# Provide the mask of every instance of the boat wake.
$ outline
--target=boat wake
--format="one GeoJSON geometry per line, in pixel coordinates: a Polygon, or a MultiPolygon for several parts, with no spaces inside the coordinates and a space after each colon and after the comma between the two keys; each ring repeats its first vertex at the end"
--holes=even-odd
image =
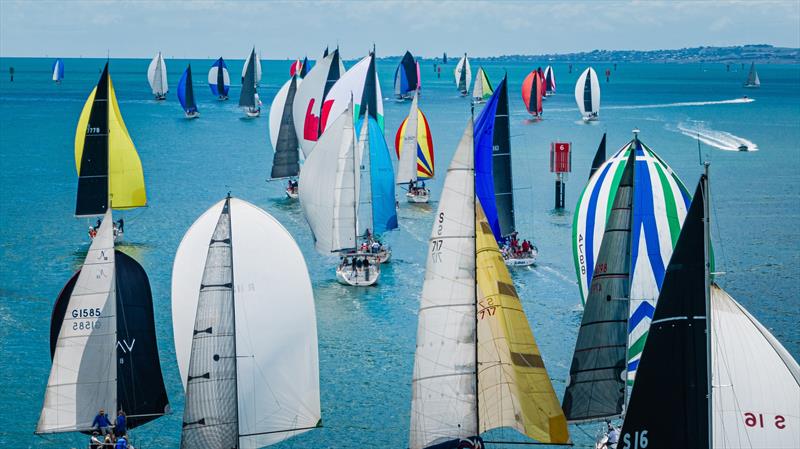
{"type": "Polygon", "coordinates": [[[678,124],[676,131],[686,136],[694,139],[698,139],[705,144],[721,150],[730,151],[741,151],[740,147],[744,146],[748,152],[758,151],[757,145],[749,140],[724,131],[719,131],[708,128],[703,122],[697,122],[692,124],[682,123],[678,124]]]}
{"type": "Polygon", "coordinates": [[[754,102],[755,100],[751,98],[736,98],[736,99],[712,101],[681,102],[657,104],[633,105],[607,106],[601,109],[607,109],[605,110],[617,109],[621,110],[632,109],[644,109],[659,108],[682,107],[705,106],[712,105],[735,104],[741,104],[754,102]]]}

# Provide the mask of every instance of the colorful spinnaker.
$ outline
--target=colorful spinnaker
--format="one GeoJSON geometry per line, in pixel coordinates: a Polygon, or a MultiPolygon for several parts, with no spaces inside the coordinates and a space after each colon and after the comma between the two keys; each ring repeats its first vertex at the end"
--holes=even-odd
{"type": "Polygon", "coordinates": [[[689,193],[672,169],[652,150],[637,138],[626,144],[605,162],[591,177],[576,205],[573,221],[573,256],[582,303],[587,300],[608,220],[630,152],[634,150],[636,157],[633,185],[634,202],[631,229],[630,293],[630,312],[628,328],[628,380],[633,380],[667,266],[691,200],[689,193]]]}
{"type": "Polygon", "coordinates": [[[597,119],[600,107],[600,89],[599,80],[596,73],[593,68],[589,67],[580,75],[575,87],[575,99],[582,117],[586,121],[597,119]]]}
{"type": "Polygon", "coordinates": [[[145,184],[141,162],[123,120],[106,63],[97,86],[93,89],[85,103],[77,125],[74,146],[75,159],[78,176],[78,183],[75,216],[93,216],[104,215],[109,208],[118,209],[129,209],[146,206],[145,184]]]}
{"type": "Polygon", "coordinates": [[[178,83],[177,94],[180,103],[185,112],[186,117],[191,118],[195,118],[199,116],[199,113],[193,91],[193,87],[191,69],[190,63],[178,83]]]}
{"type": "Polygon", "coordinates": [[[159,52],[151,61],[148,68],[147,77],[153,94],[157,100],[164,100],[168,91],[167,74],[166,65],[161,52],[159,52]]]}
{"type": "Polygon", "coordinates": [[[227,100],[230,86],[230,76],[226,64],[222,57],[221,57],[214,62],[208,73],[208,83],[213,95],[217,96],[221,100],[227,100]]]}
{"type": "Polygon", "coordinates": [[[396,99],[407,99],[412,97],[414,92],[419,88],[419,81],[418,64],[410,52],[407,50],[395,71],[394,80],[394,91],[396,99]]]}
{"type": "Polygon", "coordinates": [[[292,112],[295,130],[305,157],[309,156],[322,133],[329,119],[332,121],[338,118],[329,114],[332,101],[328,101],[328,94],[333,86],[345,72],[344,66],[339,55],[338,48],[328,54],[326,47],[326,55],[319,61],[315,65],[303,79],[303,83],[298,87],[292,108],[292,112]]]}
{"type": "Polygon", "coordinates": [[[64,76],[64,65],[62,60],[59,58],[54,61],[52,68],[52,80],[56,82],[56,83],[60,83],[64,76]]]}
{"type": "Polygon", "coordinates": [[[509,428],[541,443],[566,444],[570,442],[567,424],[519,298],[475,191],[473,129],[471,119],[466,128],[447,172],[435,221],[430,237],[426,267],[420,302],[412,385],[411,421],[408,447],[412,449],[434,448],[483,447],[480,435],[495,428],[509,428]]]}
{"type": "Polygon", "coordinates": [[[470,64],[466,52],[463,57],[458,62],[454,70],[455,83],[458,90],[463,96],[467,96],[472,77],[470,64]]]}
{"type": "Polygon", "coordinates": [[[409,114],[403,121],[398,129],[395,139],[395,148],[398,159],[398,168],[396,178],[396,184],[403,184],[420,179],[424,180],[434,178],[434,152],[431,132],[427,119],[423,113],[418,107],[418,98],[415,94],[409,114]],[[409,149],[411,154],[404,156],[405,149],[409,149]]]}
{"type": "Polygon", "coordinates": [[[482,67],[479,67],[475,80],[473,91],[473,99],[475,102],[482,103],[492,96],[494,90],[488,77],[482,67]]]}
{"type": "Polygon", "coordinates": [[[522,86],[522,98],[527,112],[536,117],[542,116],[542,100],[544,93],[542,87],[543,87],[543,83],[538,71],[534,70],[529,73],[524,80],[522,86]]]}

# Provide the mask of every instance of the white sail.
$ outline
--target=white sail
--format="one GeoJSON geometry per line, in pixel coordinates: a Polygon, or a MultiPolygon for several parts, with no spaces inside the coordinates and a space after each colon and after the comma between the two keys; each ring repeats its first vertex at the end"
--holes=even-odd
{"type": "MultiPolygon", "coordinates": [[[[316,322],[312,290],[307,268],[299,248],[286,229],[270,215],[248,202],[233,198],[229,202],[235,307],[236,357],[239,448],[257,448],[273,444],[317,426],[321,416],[316,322]],[[279,319],[265,326],[265,317],[280,315],[279,319]]],[[[186,386],[198,300],[210,241],[224,204],[224,200],[213,206],[195,221],[182,240],[175,257],[172,276],[172,314],[176,354],[184,390],[186,386]]]]}
{"type": "Polygon", "coordinates": [[[209,70],[207,80],[209,85],[216,85],[218,78],[218,71],[221,70],[223,71],[223,81],[224,85],[229,86],[230,84],[230,76],[227,68],[223,67],[216,66],[212,66],[209,70]]]}
{"type": "MultiPolygon", "coordinates": [[[[270,107],[269,118],[269,136],[273,149],[277,148],[277,143],[281,122],[286,104],[286,100],[292,81],[291,77],[278,91],[270,107]]],[[[304,79],[297,77],[296,81],[298,91],[304,79]]]]}
{"type": "Polygon", "coordinates": [[[366,235],[366,230],[374,231],[373,220],[372,197],[372,184],[371,179],[369,129],[368,120],[362,120],[362,125],[358,134],[358,146],[356,155],[359,169],[359,175],[356,181],[356,188],[359,190],[356,197],[358,202],[356,232],[358,236],[366,235]]]}
{"type": "Polygon", "coordinates": [[[165,62],[160,51],[151,62],[148,68],[148,80],[154,95],[159,96],[165,95],[168,91],[167,74],[165,62]]]}
{"type": "MultiPolygon", "coordinates": [[[[352,98],[353,106],[353,113],[358,116],[361,116],[361,109],[366,107],[362,98],[364,93],[367,88],[365,86],[369,72],[370,65],[373,60],[374,56],[367,56],[352,67],[337,81],[331,89],[326,97],[326,108],[328,101],[332,102],[329,109],[328,118],[326,126],[331,123],[331,119],[339,116],[348,106],[352,98]]],[[[374,111],[379,125],[383,130],[383,116],[384,112],[383,107],[382,95],[379,81],[377,76],[375,76],[375,91],[377,110],[374,111]]]]}
{"type": "Polygon", "coordinates": [[[585,117],[599,112],[600,104],[600,89],[599,80],[596,73],[593,68],[589,67],[581,74],[575,86],[575,99],[582,116],[585,117]],[[587,76],[588,78],[588,92],[587,89],[587,76]]]}
{"type": "Polygon", "coordinates": [[[420,303],[414,368],[412,383],[412,401],[409,445],[411,449],[422,448],[453,439],[477,436],[476,390],[476,355],[475,240],[473,140],[473,126],[471,120],[467,126],[448,170],[430,238],[425,277],[420,303]]]}
{"type": "Polygon", "coordinates": [[[300,203],[313,234],[317,251],[326,255],[336,251],[357,247],[355,242],[359,181],[355,164],[356,153],[353,119],[351,111],[345,110],[328,128],[320,138],[313,151],[306,160],[300,175],[300,203]]]}
{"type": "Polygon", "coordinates": [[[418,177],[417,167],[418,137],[418,124],[419,120],[418,99],[418,93],[415,92],[407,120],[405,127],[405,131],[401,144],[397,170],[396,181],[397,184],[407,184],[409,180],[416,181],[418,177]]]}
{"type": "Polygon", "coordinates": [[[477,73],[473,89],[473,93],[472,97],[475,99],[479,99],[482,100],[484,94],[482,78],[484,76],[482,67],[479,67],[478,73],[477,73]]]}
{"type": "Polygon", "coordinates": [[[555,93],[556,89],[556,83],[552,66],[548,65],[544,72],[545,83],[549,78],[550,84],[545,86],[547,92],[555,93]]]}
{"type": "MultiPolygon", "coordinates": [[[[334,59],[338,67],[337,74],[344,74],[345,70],[337,51],[335,51],[318,61],[306,75],[301,86],[298,86],[293,107],[293,119],[298,138],[305,157],[308,157],[318,140],[319,121],[321,118],[323,98],[326,92],[326,86],[334,59]]],[[[327,120],[332,120],[337,117],[326,114],[327,120]]]]}
{"type": "Polygon", "coordinates": [[[241,77],[244,79],[248,64],[252,63],[251,58],[253,54],[255,54],[254,79],[257,86],[260,81],[262,74],[261,64],[260,59],[258,52],[254,50],[248,55],[243,66],[242,73],[241,77]]]}
{"type": "Polygon", "coordinates": [[[117,369],[116,350],[117,340],[116,291],[113,228],[113,220],[109,208],[90,247],[68,303],[67,310],[59,333],[42,409],[36,432],[41,433],[84,431],[91,428],[94,417],[101,408],[114,417],[117,405],[117,369]]]}
{"type": "Polygon", "coordinates": [[[797,363],[781,344],[763,326],[726,292],[716,285],[712,285],[711,292],[712,342],[711,346],[713,399],[713,448],[797,448],[800,443],[800,368],[797,363]]]}
{"type": "Polygon", "coordinates": [[[456,86],[459,88],[462,74],[462,71],[466,70],[465,77],[465,81],[464,88],[466,92],[466,90],[470,84],[472,79],[471,72],[470,62],[465,54],[459,61],[454,71],[454,75],[456,86]]]}

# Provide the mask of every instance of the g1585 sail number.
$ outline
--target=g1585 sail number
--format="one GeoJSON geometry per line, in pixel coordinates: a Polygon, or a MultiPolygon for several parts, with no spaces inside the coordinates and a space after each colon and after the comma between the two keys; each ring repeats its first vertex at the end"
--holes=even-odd
{"type": "Polygon", "coordinates": [[[88,330],[100,328],[101,324],[96,319],[101,317],[101,308],[82,308],[80,309],[74,309],[70,312],[73,319],[89,318],[86,320],[81,320],[73,322],[73,330],[88,330]]]}

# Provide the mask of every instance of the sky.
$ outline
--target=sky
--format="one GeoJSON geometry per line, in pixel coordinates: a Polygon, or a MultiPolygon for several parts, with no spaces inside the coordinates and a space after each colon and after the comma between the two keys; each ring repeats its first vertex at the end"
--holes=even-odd
{"type": "Polygon", "coordinates": [[[800,47],[800,0],[718,1],[595,0],[591,1],[393,1],[309,1],[203,0],[187,1],[167,0],[0,0],[0,56],[106,57],[150,57],[158,51],[175,58],[244,57],[254,44],[264,59],[280,59],[319,55],[325,47],[339,45],[344,58],[356,58],[366,53],[375,42],[379,56],[399,55],[408,50],[421,57],[440,56],[444,50],[452,55],[467,52],[476,57],[515,54],[570,53],[596,49],[617,50],[642,50],[751,44],[800,47]]]}

